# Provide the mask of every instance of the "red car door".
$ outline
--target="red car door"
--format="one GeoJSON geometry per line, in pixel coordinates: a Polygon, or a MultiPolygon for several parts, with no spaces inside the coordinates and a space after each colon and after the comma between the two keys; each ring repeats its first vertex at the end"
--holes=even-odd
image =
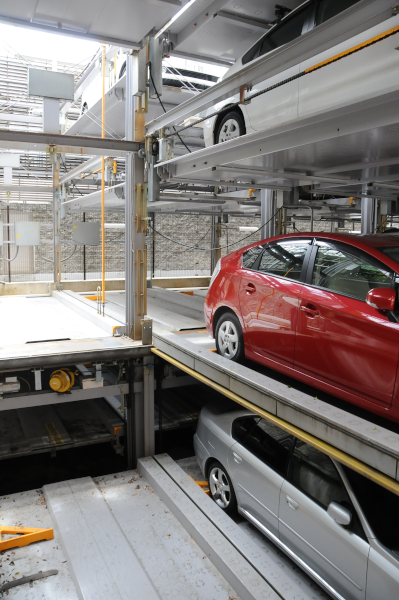
{"type": "Polygon", "coordinates": [[[311,239],[288,240],[284,239],[267,245],[260,259],[255,264],[255,269],[243,269],[241,274],[240,295],[240,307],[245,327],[244,334],[244,341],[253,351],[262,356],[292,366],[294,357],[295,338],[299,300],[302,284],[301,280],[305,256],[311,249],[311,239]]]}
{"type": "Polygon", "coordinates": [[[309,267],[314,257],[314,267],[308,281],[301,289],[296,341],[294,366],[303,372],[365,399],[386,406],[391,405],[397,370],[399,345],[399,324],[391,322],[387,315],[368,305],[365,300],[369,290],[378,287],[391,287],[393,279],[391,270],[372,257],[346,244],[317,241],[309,267]]]}

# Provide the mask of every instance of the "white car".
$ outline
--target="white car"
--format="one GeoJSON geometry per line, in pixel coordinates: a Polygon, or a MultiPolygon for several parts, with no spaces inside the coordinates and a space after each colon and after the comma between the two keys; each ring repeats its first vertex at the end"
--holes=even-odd
{"type": "MultiPolygon", "coordinates": [[[[212,117],[204,122],[205,145],[209,146],[235,138],[245,134],[273,128],[309,116],[390,92],[398,89],[399,37],[398,33],[327,66],[257,97],[248,104],[232,107],[239,100],[238,96],[224,100],[208,110],[209,114],[227,107],[217,116],[212,117]]],[[[308,0],[287,15],[258,40],[234,65],[225,75],[230,76],[251,61],[288,43],[357,3],[360,0],[308,0]]],[[[385,33],[399,25],[399,20],[396,15],[371,28],[257,85],[251,90],[252,94],[292,77],[309,68],[385,33]]]]}

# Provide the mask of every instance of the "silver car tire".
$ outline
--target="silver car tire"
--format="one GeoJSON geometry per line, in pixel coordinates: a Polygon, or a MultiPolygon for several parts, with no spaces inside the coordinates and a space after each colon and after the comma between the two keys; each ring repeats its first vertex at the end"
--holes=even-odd
{"type": "Polygon", "coordinates": [[[221,316],[217,324],[215,335],[216,346],[218,354],[234,362],[241,362],[244,358],[244,344],[241,326],[237,317],[232,313],[226,313],[221,316]]]}
{"type": "Polygon", "coordinates": [[[233,486],[230,478],[223,466],[216,461],[210,466],[208,477],[208,480],[211,498],[216,502],[216,504],[226,512],[230,512],[237,509],[237,505],[236,498],[233,486]]]}

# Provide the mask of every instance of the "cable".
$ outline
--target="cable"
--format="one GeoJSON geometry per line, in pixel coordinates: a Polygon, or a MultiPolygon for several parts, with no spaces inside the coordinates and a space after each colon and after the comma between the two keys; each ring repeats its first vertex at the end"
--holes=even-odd
{"type": "MultiPolygon", "coordinates": [[[[76,187],[73,181],[73,179],[71,179],[72,186],[79,192],[81,196],[83,196],[82,192],[76,187]]],[[[62,156],[62,154],[61,153],[61,158],[65,171],[66,173],[67,171],[66,165],[62,156]]]]}
{"type": "Polygon", "coordinates": [[[28,381],[22,377],[20,375],[19,377],[18,375],[17,380],[21,379],[20,380],[24,381],[27,385],[29,389],[29,392],[31,392],[31,387],[28,381]]]}
{"type": "MultiPolygon", "coordinates": [[[[151,62],[148,63],[149,67],[150,77],[155,91],[158,99],[165,114],[167,112],[159,95],[153,79],[151,62]]],[[[178,137],[181,142],[187,150],[190,154],[192,152],[191,151],[182,139],[179,134],[176,130],[174,126],[173,127],[175,133],[178,137]]]]}
{"type": "Polygon", "coordinates": [[[229,245],[224,246],[220,246],[213,248],[208,249],[200,248],[196,246],[189,246],[166,236],[153,228],[151,225],[149,225],[153,231],[162,237],[176,244],[184,247],[189,249],[209,252],[215,250],[220,250],[228,248],[242,242],[252,236],[258,232],[277,216],[277,215],[282,208],[279,208],[269,220],[265,223],[260,226],[257,230],[235,242],[229,245]]]}
{"type": "Polygon", "coordinates": [[[1,246],[0,249],[0,257],[7,262],[11,262],[15,260],[17,258],[19,251],[19,246],[16,247],[16,252],[15,256],[11,259],[5,258],[2,252],[1,246]]]}
{"type": "MultiPolygon", "coordinates": [[[[39,251],[39,247],[37,246],[35,246],[36,249],[38,254],[41,259],[47,262],[53,263],[54,265],[54,261],[53,259],[49,259],[41,255],[39,251]]],[[[75,245],[73,252],[67,257],[61,260],[61,262],[65,262],[71,258],[75,253],[77,249],[77,245],[75,245]]]]}

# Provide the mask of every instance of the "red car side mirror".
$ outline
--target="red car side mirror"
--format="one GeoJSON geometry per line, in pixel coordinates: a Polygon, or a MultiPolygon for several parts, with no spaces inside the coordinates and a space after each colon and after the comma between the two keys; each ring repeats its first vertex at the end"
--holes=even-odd
{"type": "Polygon", "coordinates": [[[388,288],[374,288],[368,292],[366,299],[367,304],[381,311],[388,310],[393,311],[395,306],[396,294],[395,290],[388,288]]]}

